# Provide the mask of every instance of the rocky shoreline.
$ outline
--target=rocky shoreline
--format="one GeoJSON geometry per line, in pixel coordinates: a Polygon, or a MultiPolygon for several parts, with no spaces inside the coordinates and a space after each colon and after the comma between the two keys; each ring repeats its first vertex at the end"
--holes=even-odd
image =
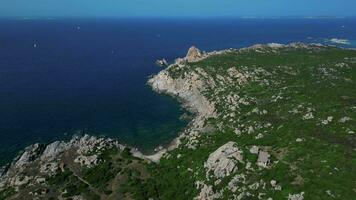
{"type": "Polygon", "coordinates": [[[53,176],[60,171],[64,171],[64,165],[61,159],[66,156],[72,158],[74,162],[80,164],[81,166],[92,167],[101,162],[100,155],[104,150],[115,148],[122,150],[126,148],[115,140],[107,138],[100,138],[93,136],[85,135],[81,137],[75,135],[69,142],[56,141],[47,145],[37,143],[27,147],[22,154],[9,165],[0,178],[0,188],[9,187],[17,188],[23,185],[31,183],[34,184],[45,180],[34,171],[33,176],[28,175],[26,170],[36,165],[41,174],[46,175],[53,176]],[[24,177],[22,173],[27,173],[24,177]],[[69,156],[65,155],[70,152],[69,156]]]}
{"type": "MultiPolygon", "coordinates": [[[[0,189],[6,187],[18,187],[33,181],[37,182],[42,178],[38,177],[23,177],[19,175],[23,172],[30,166],[36,164],[40,165],[40,170],[42,174],[55,175],[56,171],[63,167],[58,158],[62,157],[65,153],[74,151],[76,155],[74,162],[79,163],[84,166],[89,167],[94,166],[100,162],[99,156],[101,152],[108,149],[115,148],[122,151],[123,149],[128,148],[134,157],[155,162],[159,162],[160,158],[168,151],[178,147],[180,143],[180,139],[190,133],[194,130],[202,128],[204,120],[209,117],[214,117],[214,107],[198,92],[202,89],[202,85],[198,83],[194,79],[194,75],[185,80],[175,80],[168,75],[167,71],[171,65],[150,79],[148,83],[156,92],[163,93],[176,97],[183,102],[183,106],[193,112],[196,116],[181,135],[173,140],[167,147],[160,146],[155,154],[149,155],[145,155],[135,148],[126,146],[113,139],[86,135],[82,136],[74,136],[69,142],[60,141],[56,141],[47,145],[36,143],[25,148],[22,154],[15,158],[12,163],[2,167],[0,171],[0,189]],[[189,89],[192,85],[193,89],[189,89]]],[[[193,46],[189,51],[186,58],[178,59],[173,65],[182,63],[187,60],[191,62],[201,59],[204,55],[193,46]]]]}
{"type": "MultiPolygon", "coordinates": [[[[52,163],[56,158],[71,150],[77,149],[79,156],[74,160],[88,166],[94,165],[99,162],[97,159],[98,155],[83,156],[94,149],[102,150],[115,147],[121,150],[128,148],[134,157],[154,162],[158,162],[167,152],[176,148],[181,144],[181,140],[185,138],[189,140],[187,147],[194,149],[195,138],[199,137],[199,133],[204,127],[205,120],[217,117],[214,102],[209,101],[202,93],[205,91],[205,83],[199,79],[200,75],[193,72],[188,74],[182,78],[174,79],[168,71],[172,68],[181,68],[190,67],[186,64],[197,62],[207,58],[210,56],[222,54],[234,51],[256,50],[268,47],[276,49],[287,47],[307,48],[307,45],[300,43],[294,43],[287,45],[271,43],[266,45],[255,45],[250,47],[239,49],[230,49],[219,51],[207,52],[203,52],[193,46],[188,51],[186,57],[176,59],[176,61],[149,79],[147,83],[151,86],[154,91],[173,96],[182,102],[182,106],[194,114],[194,117],[185,130],[166,147],[159,146],[157,152],[151,155],[145,155],[135,148],[126,146],[113,139],[85,135],[81,137],[76,135],[69,142],[57,141],[47,145],[37,143],[26,148],[23,153],[19,156],[11,163],[1,168],[0,173],[0,188],[7,186],[18,186],[28,182],[28,178],[25,178],[25,181],[17,181],[21,178],[15,175],[21,172],[28,166],[36,162],[40,162],[48,168],[43,167],[44,171],[48,169],[48,173],[55,171],[59,168],[60,163],[52,163]]],[[[313,44],[315,45],[322,46],[321,44],[313,44]]]]}
{"type": "MultiPolygon", "coordinates": [[[[318,91],[327,84],[332,87],[337,83],[347,87],[353,80],[347,77],[355,62],[354,52],[317,44],[292,43],[287,45],[273,43],[265,45],[255,45],[251,47],[210,52],[203,52],[192,46],[186,56],[169,65],[165,62],[166,68],[150,78],[147,82],[155,92],[169,95],[177,99],[186,110],[195,115],[183,132],[168,145],[158,147],[155,154],[145,155],[135,148],[122,145],[116,140],[85,135],[80,137],[76,136],[68,142],[57,141],[48,145],[36,144],[29,146],[9,167],[0,169],[0,193],[5,187],[10,187],[25,194],[34,194],[26,189],[34,185],[45,189],[36,192],[37,195],[51,191],[56,191],[55,195],[81,199],[90,193],[98,194],[101,199],[132,199],[132,196],[121,196],[127,194],[140,194],[143,190],[146,194],[137,199],[171,199],[177,195],[184,199],[208,200],[221,199],[226,195],[234,199],[255,198],[272,200],[272,197],[278,199],[302,200],[314,192],[304,185],[307,177],[321,178],[320,171],[304,173],[303,169],[315,160],[325,163],[329,157],[318,157],[325,152],[320,152],[307,162],[296,160],[288,160],[288,156],[299,155],[301,160],[306,160],[310,157],[304,157],[308,152],[300,153],[312,147],[315,152],[320,150],[315,144],[329,145],[328,141],[313,132],[300,135],[304,130],[304,126],[294,126],[299,123],[313,127],[327,126],[335,121],[331,114],[317,117],[316,109],[322,109],[323,102],[318,101],[307,104],[308,100],[300,97],[310,96],[309,91],[318,91]],[[71,193],[64,182],[66,174],[85,186],[89,191],[71,193]],[[191,193],[178,193],[175,188],[167,189],[173,185],[189,190],[191,193]],[[46,184],[54,180],[60,179],[61,189],[55,189],[56,184],[46,184]],[[342,56],[329,60],[329,52],[342,56]],[[125,191],[118,191],[121,186],[125,187],[127,181],[129,189],[125,191]],[[307,140],[313,141],[306,149],[307,140]],[[310,84],[301,84],[300,79],[310,84]],[[173,180],[178,176],[183,180],[173,180]],[[95,184],[103,178],[103,183],[95,184]],[[165,198],[160,198],[161,194],[166,194],[165,198]],[[106,188],[99,192],[97,188],[106,188]],[[288,125],[292,128],[283,128],[288,125]],[[105,191],[110,188],[110,192],[105,191]]],[[[351,130],[353,116],[341,116],[334,128],[344,128],[348,134],[355,134],[351,130]]],[[[323,93],[313,94],[325,98],[323,93]]],[[[326,190],[327,195],[333,194],[330,190],[326,190]]],[[[335,105],[340,99],[335,98],[335,105]]],[[[325,167],[321,163],[318,167],[325,167]]]]}

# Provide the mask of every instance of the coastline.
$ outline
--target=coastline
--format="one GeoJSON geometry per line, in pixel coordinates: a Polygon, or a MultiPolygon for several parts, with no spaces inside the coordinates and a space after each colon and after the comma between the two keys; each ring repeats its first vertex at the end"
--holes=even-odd
{"type": "MultiPolygon", "coordinates": [[[[306,86],[295,87],[295,82],[278,82],[282,79],[296,81],[308,79],[309,74],[314,77],[310,82],[318,84],[310,89],[317,90],[319,85],[330,83],[325,74],[319,74],[320,70],[325,73],[325,66],[332,65],[332,69],[349,72],[355,62],[354,52],[344,50],[329,45],[296,43],[284,44],[272,43],[264,45],[254,45],[246,48],[209,52],[203,52],[192,46],[186,57],[180,58],[157,74],[149,78],[147,83],[155,92],[168,95],[176,99],[181,106],[194,115],[182,132],[168,144],[159,146],[154,154],[144,154],[136,148],[120,144],[117,140],[86,135],[75,137],[69,142],[57,141],[48,145],[36,144],[27,147],[22,155],[15,159],[9,168],[0,173],[0,190],[5,194],[13,189],[22,195],[26,193],[28,188],[47,188],[39,195],[46,196],[54,195],[47,191],[57,192],[56,196],[67,195],[67,184],[76,182],[62,179],[68,175],[86,185],[90,192],[106,198],[116,199],[117,195],[133,194],[137,191],[150,191],[146,199],[152,195],[169,194],[171,190],[166,191],[168,185],[177,184],[181,188],[192,189],[192,193],[181,195],[187,199],[220,199],[226,191],[232,196],[261,196],[252,192],[258,188],[264,191],[288,191],[288,193],[277,193],[284,198],[314,194],[309,185],[300,189],[296,189],[294,180],[304,181],[305,175],[300,173],[289,175],[290,167],[301,169],[312,162],[290,163],[281,155],[287,147],[292,156],[298,150],[305,150],[302,146],[308,140],[318,141],[307,135],[302,136],[285,130],[305,130],[297,127],[279,130],[278,122],[272,121],[270,116],[280,112],[280,104],[284,105],[280,119],[282,125],[292,123],[301,119],[312,121],[313,127],[325,126],[339,118],[336,113],[314,117],[313,113],[325,104],[308,104],[311,108],[301,110],[305,101],[301,100],[296,103],[287,101],[305,93],[306,86]],[[299,55],[314,65],[306,67],[314,71],[299,73],[293,70],[295,65],[306,64],[302,61],[290,64],[285,62],[299,55]],[[341,53],[339,58],[328,61],[328,52],[341,53]],[[265,55],[279,59],[271,65],[266,64],[265,55]],[[315,65],[310,55],[319,56],[323,62],[319,65],[315,65]],[[298,93],[280,93],[293,86],[298,93]],[[286,116],[291,116],[290,108],[297,106],[292,121],[286,116]],[[160,187],[160,192],[150,189],[154,186],[160,187]],[[274,176],[265,177],[264,173],[274,173],[274,176]],[[96,181],[103,179],[105,181],[96,186],[96,181]],[[137,181],[147,184],[144,189],[137,181]],[[258,99],[268,99],[268,102],[259,102],[258,99]],[[98,192],[97,188],[110,189],[98,192]],[[123,191],[117,189],[119,185],[123,186],[123,191]],[[62,190],[55,189],[60,183],[62,190]],[[250,60],[257,57],[259,62],[250,60]],[[271,140],[261,140],[264,136],[271,140]],[[258,180],[249,177],[259,176],[258,180]],[[322,77],[325,82],[318,82],[322,77]],[[290,142],[285,148],[285,141],[290,142]],[[277,146],[273,149],[271,142],[277,146]],[[52,183],[58,178],[60,182],[52,183]],[[175,180],[179,176],[183,180],[175,180]],[[264,187],[270,183],[269,189],[264,187]],[[223,54],[215,57],[208,56],[223,54]],[[256,86],[251,90],[250,85],[256,86]],[[283,182],[286,178],[291,181],[283,182]],[[282,59],[280,55],[286,55],[282,59]]],[[[320,157],[318,146],[313,146],[318,153],[312,160],[324,160],[328,157],[320,157]]],[[[354,119],[347,116],[335,122],[345,124],[354,119]]],[[[82,194],[89,195],[79,187],[70,196],[82,194]]],[[[343,79],[346,88],[352,87],[351,80],[343,79]]],[[[330,144],[326,141],[319,141],[323,144],[330,144]]],[[[343,148],[346,152],[349,148],[343,148]]],[[[324,97],[322,92],[320,98],[324,97]]],[[[27,195],[38,195],[31,193],[27,195]]]]}
{"type": "MultiPolygon", "coordinates": [[[[26,162],[20,165],[24,165],[33,161],[32,160],[24,161],[25,160],[19,161],[31,151],[32,151],[34,146],[41,146],[42,152],[38,152],[37,157],[45,156],[43,150],[54,145],[55,147],[58,144],[67,144],[68,146],[72,145],[73,141],[80,140],[90,138],[93,140],[104,141],[102,140],[114,141],[116,145],[120,149],[128,148],[134,157],[140,158],[149,161],[155,162],[159,162],[160,158],[168,151],[175,149],[179,146],[181,137],[193,127],[193,124],[194,118],[175,138],[166,145],[160,145],[154,149],[159,149],[158,151],[152,154],[147,155],[143,153],[135,147],[129,145],[121,144],[118,140],[103,136],[92,136],[85,134],[84,135],[78,134],[74,134],[69,141],[61,140],[57,140],[47,144],[34,143],[26,147],[22,150],[18,152],[17,156],[7,163],[0,167],[0,180],[4,177],[9,169],[14,166],[19,165],[18,162],[26,162]]],[[[187,107],[187,103],[183,98],[179,98],[178,96],[167,93],[166,94],[175,98],[181,103],[183,107],[187,107]]],[[[56,149],[56,152],[52,154],[59,154],[69,148],[69,147],[62,148],[56,149]]],[[[153,77],[146,82],[152,87],[152,82],[150,83],[153,77]]],[[[192,114],[196,115],[193,109],[188,109],[192,114]]],[[[159,93],[165,93],[158,90],[152,89],[159,93]]],[[[169,65],[168,67],[160,72],[164,71],[172,65],[169,65]]],[[[52,155],[48,157],[54,157],[52,155]]],[[[171,64],[173,65],[177,63],[171,64]]],[[[156,77],[157,75],[153,76],[156,77]]]]}
{"type": "MultiPolygon", "coordinates": [[[[194,46],[189,49],[187,55],[182,58],[177,58],[173,63],[168,65],[157,74],[148,79],[147,83],[155,92],[168,95],[175,99],[180,103],[182,107],[186,109],[193,114],[193,118],[183,130],[178,135],[165,145],[160,145],[155,148],[159,150],[152,154],[144,154],[134,146],[126,145],[115,139],[99,136],[94,138],[114,140],[123,147],[128,148],[134,157],[143,159],[157,163],[166,153],[179,147],[182,139],[190,136],[195,137],[197,132],[202,130],[205,119],[216,117],[214,111],[214,105],[212,105],[200,94],[200,90],[204,90],[203,85],[194,85],[194,90],[186,89],[192,86],[196,80],[187,84],[183,83],[189,82],[189,78],[195,78],[193,73],[193,77],[189,77],[188,79],[176,80],[169,76],[168,70],[176,65],[180,68],[186,67],[186,64],[190,62],[197,62],[207,58],[210,56],[222,54],[235,51],[255,50],[261,48],[268,47],[272,48],[295,47],[306,47],[310,45],[319,46],[327,46],[341,48],[333,45],[327,45],[316,43],[305,44],[300,42],[285,44],[272,43],[266,44],[258,44],[238,49],[230,48],[218,51],[202,52],[194,47],[194,46]],[[192,95],[203,99],[204,103],[204,107],[198,108],[197,105],[202,101],[189,98],[192,95]],[[209,113],[204,111],[209,110],[209,113]]],[[[13,160],[0,167],[0,178],[4,171],[17,161],[26,150],[26,149],[38,143],[35,143],[25,148],[21,151],[18,154],[13,160]]],[[[75,138],[87,137],[86,133],[85,135],[73,135],[72,139],[75,138]]],[[[47,146],[59,142],[66,142],[62,140],[57,140],[51,143],[45,145],[47,146]]]]}
{"type": "Polygon", "coordinates": [[[186,109],[194,115],[193,119],[192,119],[184,130],[166,146],[158,146],[162,148],[154,154],[146,155],[141,153],[133,148],[131,151],[135,157],[149,160],[157,163],[164,155],[166,153],[179,147],[181,143],[181,139],[191,136],[192,138],[196,137],[196,133],[200,131],[204,128],[202,124],[204,123],[205,119],[216,117],[215,109],[212,102],[207,103],[207,107],[200,109],[196,107],[200,102],[191,101],[190,95],[195,95],[202,96],[199,90],[204,90],[204,85],[199,85],[196,91],[187,89],[192,85],[186,86],[183,92],[181,87],[183,83],[190,80],[175,80],[171,77],[170,77],[168,72],[170,68],[177,66],[180,68],[189,67],[185,64],[197,62],[212,56],[237,51],[244,51],[260,49],[267,47],[274,49],[289,47],[296,48],[307,48],[309,45],[318,47],[331,46],[318,43],[313,43],[307,44],[300,42],[294,42],[296,43],[284,44],[275,43],[261,44],[256,44],[251,46],[238,49],[230,48],[218,51],[206,52],[201,52],[200,50],[193,46],[188,50],[186,57],[176,59],[174,63],[167,65],[167,67],[152,77],[147,82],[155,92],[169,95],[179,101],[182,107],[186,109]],[[186,90],[190,94],[184,94],[186,90]],[[204,112],[204,110],[210,110],[210,112],[204,112]]]}

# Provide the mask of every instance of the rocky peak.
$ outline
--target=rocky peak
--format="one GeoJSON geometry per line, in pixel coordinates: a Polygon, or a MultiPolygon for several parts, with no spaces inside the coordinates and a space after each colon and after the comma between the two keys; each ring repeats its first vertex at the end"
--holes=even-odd
{"type": "Polygon", "coordinates": [[[190,47],[186,56],[186,60],[189,62],[193,62],[197,61],[202,58],[203,54],[202,53],[199,49],[194,46],[190,47]]]}

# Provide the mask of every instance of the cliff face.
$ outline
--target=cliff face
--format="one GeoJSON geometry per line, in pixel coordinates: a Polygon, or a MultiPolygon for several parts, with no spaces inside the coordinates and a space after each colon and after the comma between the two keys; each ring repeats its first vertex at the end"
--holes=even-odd
{"type": "MultiPolygon", "coordinates": [[[[169,94],[178,98],[183,101],[185,107],[189,109],[197,115],[194,121],[197,128],[203,126],[202,120],[216,116],[214,104],[207,99],[202,93],[205,89],[204,86],[205,82],[199,79],[199,75],[193,72],[188,74],[183,77],[176,78],[172,78],[167,70],[163,70],[157,75],[150,79],[148,82],[152,87],[157,92],[169,94]]],[[[187,65],[182,67],[188,67],[187,65]]]]}

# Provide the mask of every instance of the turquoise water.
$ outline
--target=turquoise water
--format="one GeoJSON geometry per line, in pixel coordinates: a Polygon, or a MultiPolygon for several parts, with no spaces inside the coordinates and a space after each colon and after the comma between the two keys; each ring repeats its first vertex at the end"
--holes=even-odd
{"type": "MultiPolygon", "coordinates": [[[[67,20],[0,20],[0,164],[8,162],[24,147],[35,142],[49,142],[59,139],[66,139],[78,131],[117,138],[123,143],[133,145],[146,152],[152,151],[157,145],[168,142],[173,138],[186,126],[187,122],[178,118],[184,112],[173,98],[157,94],[146,84],[148,77],[161,69],[154,64],[156,59],[165,58],[171,61],[177,57],[183,56],[192,44],[206,51],[233,47],[237,48],[259,43],[279,42],[286,43],[298,41],[309,42],[326,42],[333,38],[348,39],[352,44],[356,39],[356,21],[352,19],[317,20],[293,19],[268,19],[190,20],[67,20]]],[[[348,48],[355,45],[340,45],[348,48]]]]}

